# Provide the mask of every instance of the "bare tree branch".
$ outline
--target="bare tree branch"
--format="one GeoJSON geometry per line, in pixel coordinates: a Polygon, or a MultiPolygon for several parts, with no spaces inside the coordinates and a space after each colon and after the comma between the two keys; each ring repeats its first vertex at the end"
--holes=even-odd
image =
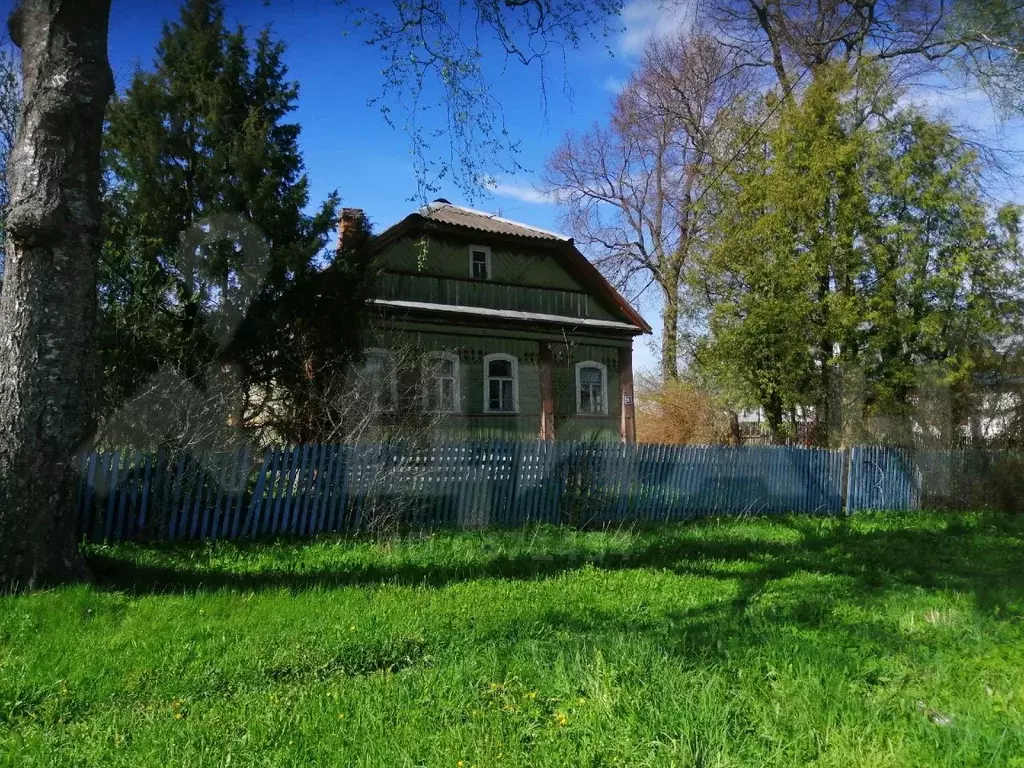
{"type": "Polygon", "coordinates": [[[741,66],[737,53],[697,30],[666,41],[651,40],[644,51],[639,69],[615,101],[608,128],[597,127],[578,137],[568,136],[548,161],[543,184],[564,205],[563,221],[579,243],[594,250],[595,265],[627,294],[645,277],[658,283],[664,298],[662,354],[662,374],[671,379],[678,375],[678,328],[682,310],[681,285],[691,256],[703,246],[713,201],[702,199],[719,161],[734,110],[742,109],[742,96],[752,83],[751,71],[741,66]]]}

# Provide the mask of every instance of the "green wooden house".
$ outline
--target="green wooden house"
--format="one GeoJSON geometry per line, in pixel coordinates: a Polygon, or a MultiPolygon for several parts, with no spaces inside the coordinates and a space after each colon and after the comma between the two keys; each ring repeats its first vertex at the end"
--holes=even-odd
{"type": "MultiPolygon", "coordinates": [[[[634,441],[632,338],[651,331],[646,322],[565,236],[440,200],[424,206],[376,236],[372,242],[377,278],[372,301],[375,311],[374,345],[366,351],[364,371],[378,395],[399,409],[415,407],[443,415],[444,430],[466,436],[576,440],[591,439],[634,441]],[[411,378],[418,383],[413,391],[398,384],[411,378]]],[[[340,237],[363,213],[357,209],[344,209],[339,228],[340,237]]]]}

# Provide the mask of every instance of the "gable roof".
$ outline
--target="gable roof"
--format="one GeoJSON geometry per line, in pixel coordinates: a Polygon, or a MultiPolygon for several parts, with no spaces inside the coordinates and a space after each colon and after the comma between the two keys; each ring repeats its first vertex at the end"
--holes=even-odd
{"type": "Polygon", "coordinates": [[[433,202],[419,209],[418,213],[428,220],[476,230],[492,234],[508,235],[557,241],[572,242],[570,237],[473,209],[454,205],[442,199],[433,202]]]}
{"type": "Polygon", "coordinates": [[[563,267],[595,295],[606,299],[644,333],[651,333],[651,327],[644,319],[577,248],[570,237],[484,212],[454,205],[443,198],[426,205],[389,227],[374,239],[374,250],[378,250],[408,232],[428,228],[439,228],[459,232],[479,232],[498,237],[530,240],[537,245],[549,248],[559,257],[563,267]]]}

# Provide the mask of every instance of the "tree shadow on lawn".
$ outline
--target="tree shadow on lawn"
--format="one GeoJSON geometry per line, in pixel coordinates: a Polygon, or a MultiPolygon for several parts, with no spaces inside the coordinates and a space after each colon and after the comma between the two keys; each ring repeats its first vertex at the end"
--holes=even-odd
{"type": "Polygon", "coordinates": [[[424,565],[406,564],[350,567],[334,566],[312,571],[265,570],[255,574],[198,568],[174,554],[189,548],[170,547],[168,566],[148,565],[98,551],[88,558],[98,587],[138,594],[229,589],[244,592],[284,589],[295,591],[320,588],[390,584],[435,587],[482,579],[539,579],[577,570],[588,564],[607,571],[653,568],[699,577],[738,581],[740,589],[731,609],[740,611],[771,582],[803,572],[852,578],[859,591],[870,594],[901,586],[955,590],[975,595],[979,608],[1011,615],[1024,611],[1024,526],[1019,519],[993,515],[970,527],[952,520],[943,531],[914,528],[858,530],[846,522],[825,529],[791,517],[774,521],[797,531],[801,538],[791,543],[721,538],[649,540],[609,553],[596,554],[556,552],[494,557],[482,563],[424,565]]]}

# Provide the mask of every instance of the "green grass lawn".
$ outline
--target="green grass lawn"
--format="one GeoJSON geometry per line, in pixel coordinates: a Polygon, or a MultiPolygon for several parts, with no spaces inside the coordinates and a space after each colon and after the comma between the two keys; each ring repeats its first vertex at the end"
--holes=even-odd
{"type": "Polygon", "coordinates": [[[1024,766],[1024,519],[981,515],[861,514],[849,520],[797,518],[718,521],[631,531],[587,532],[545,528],[524,531],[448,533],[376,543],[352,540],[156,548],[126,545],[89,550],[98,583],[0,599],[0,764],[12,766],[531,766],[1024,766]]]}

